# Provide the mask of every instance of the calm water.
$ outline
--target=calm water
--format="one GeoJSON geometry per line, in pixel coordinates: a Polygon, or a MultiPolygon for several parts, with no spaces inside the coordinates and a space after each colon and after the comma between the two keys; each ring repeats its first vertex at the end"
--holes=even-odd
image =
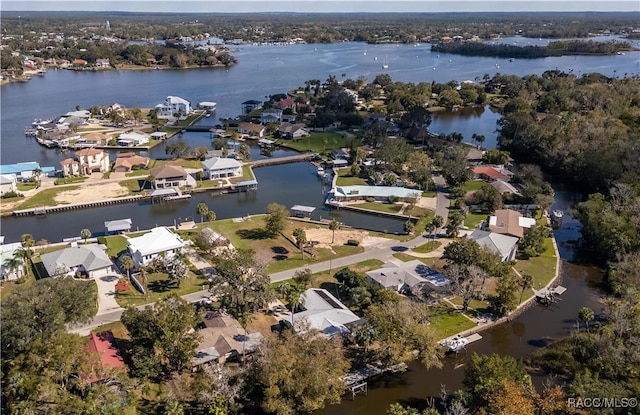
{"type": "MultiPolygon", "coordinates": [[[[415,47],[411,45],[369,45],[353,42],[335,44],[276,46],[244,46],[234,54],[240,62],[229,69],[123,71],[98,72],[50,71],[43,77],[35,77],[28,82],[2,86],[0,125],[2,152],[0,159],[3,164],[32,160],[57,168],[65,155],[39,146],[33,139],[24,137],[23,130],[34,118],[53,117],[74,109],[77,104],[86,109],[93,105],[106,105],[117,102],[129,107],[137,106],[149,108],[164,100],[167,95],[178,95],[194,103],[202,101],[214,101],[218,103],[217,117],[234,117],[241,111],[241,102],[251,99],[261,100],[270,95],[283,92],[297,86],[304,86],[304,81],[311,79],[326,80],[331,74],[338,79],[364,77],[371,82],[380,73],[387,72],[394,80],[406,82],[443,82],[481,79],[485,74],[493,75],[498,72],[521,76],[558,68],[576,73],[599,72],[609,76],[627,74],[631,76],[640,72],[640,52],[627,53],[623,56],[596,57],[592,56],[559,57],[531,60],[514,60],[462,56],[431,53],[429,43],[415,47]],[[385,58],[390,67],[384,71],[381,66],[385,58]]],[[[487,136],[487,147],[495,125],[488,110],[482,114],[490,119],[480,122],[482,130],[477,132],[487,136]]],[[[432,129],[439,132],[460,131],[464,128],[445,123],[441,127],[435,119],[432,129]]],[[[211,124],[218,122],[216,117],[210,117],[211,124]]]]}

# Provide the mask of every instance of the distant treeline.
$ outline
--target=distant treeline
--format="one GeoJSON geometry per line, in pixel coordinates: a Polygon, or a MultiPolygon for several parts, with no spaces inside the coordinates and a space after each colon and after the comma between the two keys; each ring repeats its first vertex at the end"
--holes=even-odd
{"type": "Polygon", "coordinates": [[[622,51],[635,50],[629,42],[614,41],[602,42],[588,40],[564,40],[551,42],[545,46],[520,46],[505,44],[496,44],[477,42],[449,42],[436,44],[432,46],[432,51],[436,52],[456,54],[468,56],[481,56],[505,58],[528,58],[532,59],[552,56],[573,55],[610,55],[622,51]]]}

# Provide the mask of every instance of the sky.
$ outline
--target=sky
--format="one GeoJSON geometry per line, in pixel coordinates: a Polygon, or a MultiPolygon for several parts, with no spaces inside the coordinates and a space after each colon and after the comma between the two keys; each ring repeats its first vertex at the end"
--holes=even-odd
{"type": "Polygon", "coordinates": [[[0,11],[118,11],[141,12],[218,12],[227,13],[272,12],[298,12],[302,13],[319,12],[479,12],[548,11],[564,12],[587,11],[640,11],[640,0],[567,0],[543,1],[521,0],[384,0],[353,1],[349,0],[307,0],[285,1],[255,0],[178,0],[174,1],[140,0],[127,1],[119,0],[104,1],[100,0],[0,0],[0,11]]]}

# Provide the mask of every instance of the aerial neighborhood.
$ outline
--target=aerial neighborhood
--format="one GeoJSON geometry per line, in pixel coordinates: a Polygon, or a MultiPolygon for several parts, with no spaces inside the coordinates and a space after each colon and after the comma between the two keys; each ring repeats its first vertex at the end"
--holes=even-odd
{"type": "MultiPolygon", "coordinates": [[[[38,16],[9,13],[2,36],[3,80],[27,80],[24,74],[51,77],[47,70],[65,68],[55,75],[104,80],[144,69],[153,86],[138,86],[149,96],[137,101],[138,85],[114,103],[98,84],[91,104],[59,109],[61,114],[19,126],[21,149],[4,156],[0,168],[0,283],[2,331],[2,413],[96,413],[239,414],[373,413],[398,415],[477,414],[583,414],[592,409],[579,398],[613,398],[620,408],[635,408],[638,381],[640,257],[639,187],[640,85],[637,74],[582,74],[567,65],[566,55],[618,58],[640,53],[633,45],[640,32],[626,17],[578,21],[560,13],[537,25],[525,23],[526,13],[504,20],[486,17],[486,30],[479,30],[474,17],[434,18],[431,29],[406,16],[390,16],[385,30],[375,17],[291,15],[286,22],[277,14],[234,18],[242,30],[214,16],[115,15],[108,21],[89,20],[82,14],[38,16]],[[326,80],[292,78],[286,88],[261,95],[269,69],[278,77],[291,48],[320,65],[337,53],[378,68],[358,77],[344,61],[329,71],[326,80]],[[520,76],[518,69],[480,73],[443,81],[433,73],[460,58],[491,57],[505,66],[554,55],[563,66],[520,76]],[[186,80],[190,76],[221,77],[232,87],[234,108],[221,105],[223,92],[192,89],[186,80]],[[265,54],[250,79],[233,72],[252,54],[265,54]],[[606,23],[624,41],[591,41],[606,23]],[[415,81],[400,81],[408,64],[418,65],[415,81]],[[428,56],[435,65],[419,63],[422,42],[429,42],[428,56]],[[393,396],[379,405],[382,387],[393,396]],[[476,121],[488,116],[490,128],[476,121]]],[[[3,148],[17,148],[3,132],[3,148]]]]}

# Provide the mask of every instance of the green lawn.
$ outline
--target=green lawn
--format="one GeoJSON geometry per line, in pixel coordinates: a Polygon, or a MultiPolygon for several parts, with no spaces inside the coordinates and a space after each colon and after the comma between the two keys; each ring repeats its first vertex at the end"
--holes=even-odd
{"type": "Polygon", "coordinates": [[[363,252],[365,248],[358,246],[341,246],[337,245],[332,247],[334,253],[327,249],[307,249],[307,251],[311,250],[316,258],[312,258],[306,253],[303,259],[299,250],[292,251],[288,254],[288,258],[283,260],[278,260],[271,262],[267,265],[267,273],[274,273],[304,266],[309,264],[326,261],[333,258],[334,259],[363,252]]]}
{"type": "Polygon", "coordinates": [[[141,183],[140,179],[127,179],[129,180],[120,181],[119,184],[124,187],[128,189],[130,195],[137,195],[141,193],[140,186],[141,183]]]}
{"type": "Polygon", "coordinates": [[[423,191],[422,193],[422,197],[426,197],[430,198],[432,197],[436,197],[436,192],[434,191],[423,191]]]}
{"type": "Polygon", "coordinates": [[[54,200],[55,196],[59,193],[66,191],[78,190],[81,186],[66,186],[62,188],[52,188],[43,190],[37,193],[33,196],[17,207],[15,210],[19,210],[32,208],[44,206],[52,206],[60,204],[54,200]]]}
{"type": "Polygon", "coordinates": [[[395,204],[379,202],[365,202],[361,203],[358,203],[352,206],[359,208],[382,212],[389,213],[397,214],[402,208],[402,204],[395,204]]]}
{"type": "Polygon", "coordinates": [[[440,247],[443,244],[439,241],[430,241],[413,249],[414,252],[421,253],[428,253],[440,247]]]}
{"type": "Polygon", "coordinates": [[[411,207],[407,206],[403,213],[405,215],[409,215],[413,217],[417,217],[425,215],[433,214],[434,213],[432,210],[418,206],[415,206],[411,207]]]}
{"type": "Polygon", "coordinates": [[[58,178],[54,180],[54,185],[69,184],[77,183],[81,183],[87,180],[89,176],[67,176],[69,177],[58,178]]]}
{"type": "Polygon", "coordinates": [[[339,186],[362,185],[367,185],[367,180],[363,178],[358,177],[351,175],[351,168],[343,168],[338,170],[338,177],[336,180],[336,185],[339,186]]]}
{"type": "Polygon", "coordinates": [[[29,182],[23,183],[24,182],[20,182],[18,183],[17,184],[17,190],[20,191],[26,191],[30,190],[35,189],[38,184],[38,183],[33,182],[29,182]]]}
{"type": "MultiPolygon", "coordinates": [[[[350,140],[341,135],[334,132],[311,132],[309,137],[302,138],[298,140],[278,140],[278,142],[289,147],[299,151],[307,151],[316,153],[320,153],[348,146],[350,140]]],[[[363,144],[358,140],[355,140],[355,145],[359,146],[363,144]]]]}
{"type": "MultiPolygon", "coordinates": [[[[163,273],[154,273],[148,274],[147,279],[148,294],[147,299],[130,284],[132,290],[125,292],[116,292],[116,300],[121,307],[136,306],[156,302],[167,295],[175,293],[180,296],[206,289],[207,281],[203,278],[198,276],[192,272],[188,270],[188,277],[182,281],[179,288],[176,283],[168,278],[167,274],[163,273]]],[[[140,278],[137,277],[140,282],[140,278]]]]}
{"type": "Polygon", "coordinates": [[[255,179],[255,175],[253,174],[252,167],[249,165],[245,164],[242,168],[243,168],[243,176],[239,177],[230,178],[229,181],[232,183],[236,183],[242,181],[253,180],[255,179]]]}
{"type": "Polygon", "coordinates": [[[464,226],[465,226],[470,229],[476,229],[476,228],[482,221],[486,220],[488,215],[483,213],[477,214],[479,213],[474,213],[468,212],[464,220],[464,226]]]}
{"type": "Polygon", "coordinates": [[[480,180],[469,180],[462,185],[462,190],[466,192],[479,190],[483,187],[482,186],[486,184],[484,181],[480,180]]]}
{"type": "Polygon", "coordinates": [[[116,235],[115,236],[99,237],[98,242],[107,246],[107,251],[110,257],[114,259],[118,258],[120,254],[127,250],[127,239],[122,236],[116,235]]]}
{"type": "Polygon", "coordinates": [[[439,305],[431,308],[433,313],[430,318],[430,327],[436,335],[437,339],[444,339],[458,333],[476,326],[476,324],[468,319],[460,312],[444,305],[439,305]]]}
{"type": "Polygon", "coordinates": [[[533,276],[533,289],[539,289],[545,286],[554,278],[556,270],[556,258],[551,238],[545,238],[544,242],[546,250],[543,254],[537,257],[533,257],[526,260],[518,260],[514,268],[523,275],[524,272],[533,276]]]}
{"type": "Polygon", "coordinates": [[[438,260],[438,258],[421,258],[413,256],[409,254],[403,253],[394,253],[393,256],[394,257],[404,262],[408,262],[414,260],[418,260],[428,266],[433,267],[434,265],[438,260]]]}
{"type": "MultiPolygon", "coordinates": [[[[489,308],[489,303],[486,301],[482,301],[474,299],[470,301],[469,306],[469,310],[477,310],[483,312],[483,311],[487,311],[489,308]]],[[[460,307],[462,307],[463,303],[463,299],[461,297],[457,296],[456,297],[450,298],[449,301],[454,304],[460,307]]]]}

